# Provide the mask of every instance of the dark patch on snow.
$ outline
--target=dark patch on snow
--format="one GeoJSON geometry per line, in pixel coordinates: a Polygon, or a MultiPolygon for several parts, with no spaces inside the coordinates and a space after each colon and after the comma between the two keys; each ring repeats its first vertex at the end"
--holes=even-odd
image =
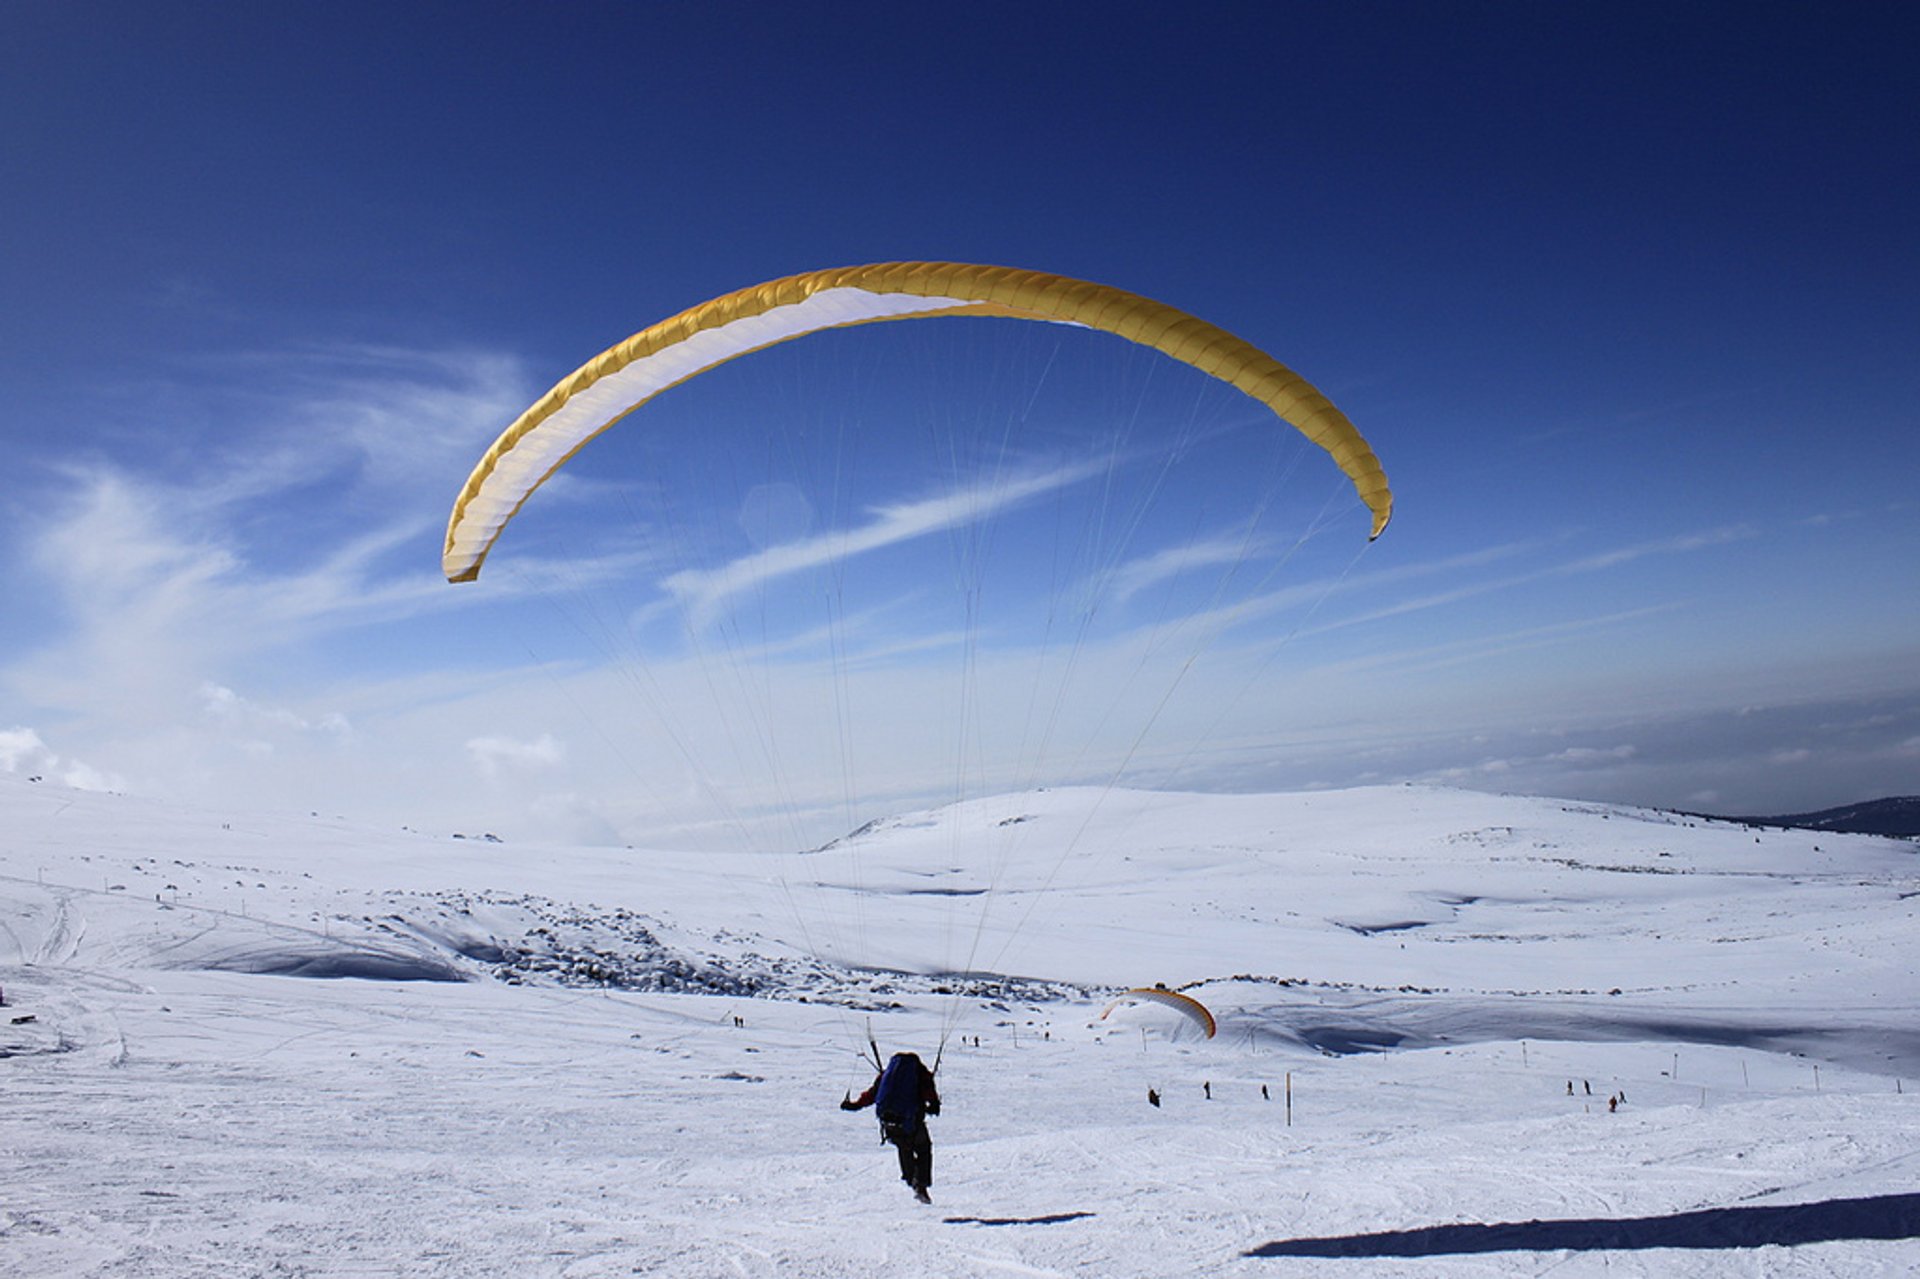
{"type": "Polygon", "coordinates": [[[1382,933],[1411,930],[1428,926],[1430,921],[1416,920],[1409,920],[1381,924],[1365,925],[1333,921],[1340,927],[1361,935],[1366,936],[1382,933]]]}
{"type": "MultiPolygon", "coordinates": [[[[811,886],[816,889],[849,893],[866,897],[881,898],[904,896],[969,897],[986,895],[990,890],[983,887],[961,888],[901,888],[816,881],[811,886]]],[[[937,875],[955,872],[928,872],[922,874],[922,878],[933,878],[937,875]]]]}
{"type": "Polygon", "coordinates": [[[1853,1240],[1896,1240],[1920,1237],[1920,1194],[1894,1194],[1797,1204],[1714,1208],[1656,1216],[1546,1220],[1498,1223],[1464,1223],[1364,1234],[1273,1241],[1247,1251],[1247,1257],[1407,1257],[1512,1252],[1536,1252],[1784,1247],[1853,1240]]]}
{"type": "MultiPolygon", "coordinates": [[[[960,994],[984,1000],[1020,1002],[1031,1004],[1063,1001],[1073,999],[1086,1000],[1091,996],[1088,988],[1063,982],[978,971],[952,971],[924,974],[923,979],[932,982],[931,992],[942,994],[960,994]]],[[[1002,1007],[997,1002],[989,1006],[1002,1007]]]]}
{"type": "Polygon", "coordinates": [[[1861,1065],[1868,1069],[1883,1068],[1887,1062],[1908,1060],[1920,1051],[1920,1032],[1908,1027],[1889,1027],[1872,1035],[1887,1054],[1885,1060],[1868,1065],[1848,1056],[1849,1043],[1859,1039],[1862,1028],[1827,1028],[1763,1022],[1722,1022],[1702,1018],[1633,1016],[1629,1013],[1610,1015],[1583,1023],[1582,1038],[1665,1042],[1747,1048],[1861,1065]]]}
{"type": "Polygon", "coordinates": [[[884,829],[888,823],[887,818],[876,818],[865,823],[843,836],[828,841],[812,849],[803,850],[808,853],[824,852],[851,842],[855,841],[884,829]]]}
{"type": "Polygon", "coordinates": [[[466,939],[455,940],[450,939],[448,944],[455,952],[465,958],[489,965],[506,963],[508,952],[503,946],[492,940],[466,939]]]}
{"type": "Polygon", "coordinates": [[[1304,1027],[1297,1032],[1302,1040],[1324,1054],[1339,1056],[1371,1052],[1384,1052],[1396,1048],[1408,1039],[1407,1035],[1391,1030],[1348,1025],[1304,1027]]]}
{"type": "Polygon", "coordinates": [[[1622,874],[1671,875],[1713,874],[1728,877],[1784,878],[1775,872],[1753,871],[1721,871],[1699,872],[1689,868],[1663,867],[1639,864],[1627,864],[1621,865],[1593,863],[1567,857],[1554,857],[1540,859],[1548,863],[1561,865],[1574,870],[1622,874]]]}
{"type": "Polygon", "coordinates": [[[262,951],[221,957],[199,965],[202,970],[319,979],[350,979],[403,982],[462,982],[467,977],[457,969],[427,957],[367,951],[340,950],[295,952],[262,951]]]}

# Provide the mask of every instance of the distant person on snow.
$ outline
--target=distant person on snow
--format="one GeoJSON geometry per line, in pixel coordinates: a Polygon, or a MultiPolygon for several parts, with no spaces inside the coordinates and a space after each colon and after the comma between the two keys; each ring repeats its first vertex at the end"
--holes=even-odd
{"type": "Polygon", "coordinates": [[[925,1119],[940,1114],[940,1102],[933,1075],[913,1052],[896,1053],[860,1098],[844,1098],[839,1107],[851,1112],[873,1106],[879,1119],[883,1141],[897,1147],[902,1178],[912,1188],[918,1201],[930,1203],[929,1189],[932,1177],[932,1146],[925,1119]]]}

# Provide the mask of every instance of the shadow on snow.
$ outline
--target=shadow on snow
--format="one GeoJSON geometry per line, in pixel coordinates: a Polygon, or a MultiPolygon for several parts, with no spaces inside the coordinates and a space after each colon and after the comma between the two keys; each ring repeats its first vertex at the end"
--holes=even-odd
{"type": "Polygon", "coordinates": [[[1892,1240],[1920,1237],[1920,1194],[1898,1194],[1788,1205],[1724,1207],[1660,1216],[1614,1219],[1572,1219],[1485,1224],[1465,1223],[1367,1234],[1272,1241],[1247,1251],[1246,1257],[1405,1257],[1514,1251],[1582,1251],[1666,1248],[1721,1249],[1795,1245],[1848,1240],[1892,1240]]]}

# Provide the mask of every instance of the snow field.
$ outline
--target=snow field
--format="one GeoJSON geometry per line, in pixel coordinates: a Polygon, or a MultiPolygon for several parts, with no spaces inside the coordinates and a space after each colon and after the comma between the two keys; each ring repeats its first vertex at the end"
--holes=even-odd
{"type": "Polygon", "coordinates": [[[1686,825],[1678,818],[1500,797],[1388,790],[1305,796],[1112,796],[1088,819],[1083,791],[1020,796],[870,832],[851,880],[846,849],[766,861],[550,850],[357,831],[337,819],[225,817],[0,780],[0,979],[19,1025],[0,1017],[8,1104],[0,1115],[0,1275],[500,1275],[1907,1275],[1920,1265],[1920,1242],[1831,1226],[1842,1200],[1911,1194],[1920,1164],[1911,845],[1686,825]],[[871,1078],[863,1037],[930,1055],[957,1011],[941,1074],[933,1207],[913,1203],[872,1120],[834,1105],[871,1078]],[[985,936],[1010,937],[1007,971],[1044,981],[956,1001],[934,992],[948,924],[982,899],[925,893],[995,878],[985,936]],[[1644,1247],[1681,1213],[1812,1204],[1807,1243],[1644,1247]],[[1558,1247],[1545,1227],[1504,1250],[1392,1255],[1393,1233],[1464,1224],[1612,1222],[1605,1246],[1558,1247]],[[1122,1008],[1100,1023],[1104,988],[1155,980],[1191,987],[1220,1017],[1220,1037],[1200,1042],[1163,1008],[1122,1008]],[[788,897],[873,963],[908,970],[874,974],[806,962],[788,897]],[[953,856],[1010,814],[1026,846],[993,869],[953,856]],[[1358,1256],[1248,1256],[1263,1245],[1346,1236],[1358,1256]],[[747,994],[634,989],[657,974],[748,985],[747,994]],[[532,945],[516,967],[497,948],[532,945]]]}

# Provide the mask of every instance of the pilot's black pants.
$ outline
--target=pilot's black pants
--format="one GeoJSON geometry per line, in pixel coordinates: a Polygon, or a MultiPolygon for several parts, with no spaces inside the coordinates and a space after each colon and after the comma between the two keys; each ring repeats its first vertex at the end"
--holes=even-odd
{"type": "Polygon", "coordinates": [[[902,1179],[916,1190],[930,1188],[932,1178],[932,1150],[930,1136],[924,1123],[909,1125],[883,1125],[883,1138],[897,1148],[902,1179]]]}

